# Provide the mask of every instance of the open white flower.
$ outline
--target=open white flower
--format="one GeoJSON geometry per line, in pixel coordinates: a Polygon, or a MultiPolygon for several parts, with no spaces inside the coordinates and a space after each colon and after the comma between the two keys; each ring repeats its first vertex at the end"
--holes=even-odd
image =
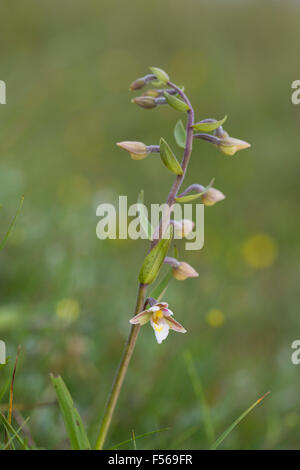
{"type": "Polygon", "coordinates": [[[168,335],[170,329],[178,332],[185,333],[186,331],[184,327],[180,324],[172,317],[173,313],[168,307],[168,303],[163,302],[157,303],[151,307],[139,313],[130,320],[130,324],[138,324],[143,325],[150,321],[151,326],[154,330],[157,341],[160,344],[168,335]]]}

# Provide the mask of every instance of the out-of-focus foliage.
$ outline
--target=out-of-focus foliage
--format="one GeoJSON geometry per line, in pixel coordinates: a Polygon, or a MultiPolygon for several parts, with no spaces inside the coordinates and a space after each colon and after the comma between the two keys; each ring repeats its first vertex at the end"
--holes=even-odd
{"type": "MultiPolygon", "coordinates": [[[[291,82],[299,78],[300,10],[299,2],[166,0],[162,2],[77,0],[72,2],[17,0],[12,7],[8,1],[1,6],[1,78],[7,84],[7,105],[0,105],[0,237],[4,235],[23,193],[26,201],[1,257],[0,338],[6,341],[8,355],[14,358],[19,342],[23,347],[15,381],[14,400],[16,404],[49,403],[43,407],[22,411],[36,445],[45,448],[67,447],[66,435],[49,377],[49,371],[63,376],[94,443],[103,408],[128,330],[128,320],[133,314],[139,270],[149,244],[145,241],[101,241],[96,238],[96,206],[102,202],[118,203],[118,195],[127,194],[132,205],[143,187],[146,202],[163,202],[173,178],[155,155],[136,163],[114,143],[129,139],[157,145],[161,135],[174,147],[173,131],[179,113],[166,106],[146,111],[130,103],[129,83],[146,72],[149,65],[161,66],[176,83],[183,84],[196,109],[196,121],[209,117],[220,119],[227,113],[226,131],[253,144],[250,149],[228,158],[210,144],[196,140],[186,184],[198,183],[206,185],[214,175],[216,187],[226,194],[226,200],[205,211],[205,245],[202,251],[183,253],[183,244],[179,244],[180,258],[190,262],[200,274],[199,278],[170,284],[166,300],[189,332],[185,335],[172,335],[158,347],[150,327],[142,330],[119,403],[107,445],[130,439],[132,428],[137,436],[163,427],[169,430],[137,440],[138,448],[206,448],[211,444],[206,437],[203,408],[195,395],[183,355],[187,349],[191,352],[211,413],[215,436],[219,435],[262,394],[270,389],[271,395],[241,423],[223,443],[222,448],[297,448],[300,422],[299,369],[290,362],[291,342],[300,336],[299,305],[299,133],[300,107],[290,104],[291,82]]],[[[6,367],[0,371],[1,387],[12,371],[6,367]]]]}

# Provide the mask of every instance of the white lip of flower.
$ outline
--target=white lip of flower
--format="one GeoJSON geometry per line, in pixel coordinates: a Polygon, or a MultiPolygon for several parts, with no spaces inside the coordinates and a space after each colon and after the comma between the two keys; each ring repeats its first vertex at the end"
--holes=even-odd
{"type": "Polygon", "coordinates": [[[173,312],[168,308],[168,304],[164,302],[161,302],[154,305],[148,309],[143,311],[139,313],[130,320],[130,324],[138,324],[143,325],[150,321],[151,326],[154,330],[157,341],[159,344],[168,337],[169,329],[182,333],[186,333],[185,328],[173,318],[173,312]]]}
{"type": "Polygon", "coordinates": [[[192,231],[195,225],[193,221],[188,219],[183,219],[179,221],[175,220],[173,222],[174,230],[174,234],[180,237],[187,237],[192,231]]]}

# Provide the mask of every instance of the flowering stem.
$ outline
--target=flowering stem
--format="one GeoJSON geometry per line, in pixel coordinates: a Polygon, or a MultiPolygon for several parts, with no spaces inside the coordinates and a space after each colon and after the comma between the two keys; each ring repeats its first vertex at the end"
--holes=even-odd
{"type": "Polygon", "coordinates": [[[170,206],[174,204],[176,195],[184,179],[188,165],[192,150],[193,136],[194,113],[193,108],[189,100],[185,94],[181,89],[171,82],[168,82],[168,85],[176,91],[182,98],[185,103],[189,106],[189,110],[187,112],[188,116],[186,128],[186,142],[182,161],[181,166],[183,171],[183,175],[178,175],[173,185],[169,194],[167,202],[170,206]]]}
{"type": "MultiPolygon", "coordinates": [[[[133,325],[130,332],[123,354],[120,364],[116,373],[108,401],[105,410],[97,440],[95,450],[102,450],[109,428],[116,405],[128,367],[136,342],[140,327],[139,325],[133,325]]],[[[182,160],[181,165],[183,171],[183,175],[178,175],[170,190],[167,201],[169,208],[174,204],[176,195],[184,179],[192,150],[193,137],[194,111],[189,100],[183,91],[171,82],[167,83],[175,92],[179,94],[185,103],[189,106],[186,130],[186,143],[182,160]]],[[[139,313],[143,308],[146,296],[146,291],[148,286],[144,284],[140,284],[137,299],[135,314],[139,313]]],[[[152,241],[152,247],[158,242],[159,237],[152,241]]],[[[152,151],[157,152],[159,147],[154,145],[152,151]]]]}
{"type": "MultiPolygon", "coordinates": [[[[95,450],[102,450],[116,405],[129,364],[133,352],[140,327],[140,325],[132,325],[130,332],[123,354],[120,364],[116,373],[110,394],[105,410],[97,440],[95,450]]],[[[135,314],[139,313],[142,309],[145,301],[147,286],[146,284],[140,284],[137,297],[137,302],[135,312],[135,314]]]]}

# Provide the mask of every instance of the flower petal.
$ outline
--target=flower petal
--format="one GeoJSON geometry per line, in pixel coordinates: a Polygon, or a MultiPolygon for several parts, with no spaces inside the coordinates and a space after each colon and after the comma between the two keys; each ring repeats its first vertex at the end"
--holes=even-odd
{"type": "Polygon", "coordinates": [[[138,324],[143,325],[149,321],[151,317],[151,312],[148,310],[144,310],[129,320],[130,323],[133,324],[138,324]]]}
{"type": "Polygon", "coordinates": [[[160,343],[167,338],[169,331],[169,326],[167,322],[163,319],[161,319],[156,323],[151,320],[151,325],[154,330],[155,334],[158,344],[162,344],[160,343]]]}
{"type": "Polygon", "coordinates": [[[171,329],[178,332],[185,333],[186,333],[186,329],[179,323],[173,318],[169,316],[168,317],[164,319],[168,324],[170,328],[171,329]]]}
{"type": "Polygon", "coordinates": [[[168,308],[168,303],[164,302],[158,302],[160,303],[156,303],[155,306],[157,306],[159,309],[164,308],[168,308]]]}
{"type": "Polygon", "coordinates": [[[164,308],[160,309],[162,310],[164,316],[167,317],[172,316],[173,314],[173,312],[169,309],[164,308]]]}
{"type": "Polygon", "coordinates": [[[159,304],[156,304],[154,305],[147,310],[151,312],[159,311],[160,309],[159,305],[158,307],[159,304]]]}

